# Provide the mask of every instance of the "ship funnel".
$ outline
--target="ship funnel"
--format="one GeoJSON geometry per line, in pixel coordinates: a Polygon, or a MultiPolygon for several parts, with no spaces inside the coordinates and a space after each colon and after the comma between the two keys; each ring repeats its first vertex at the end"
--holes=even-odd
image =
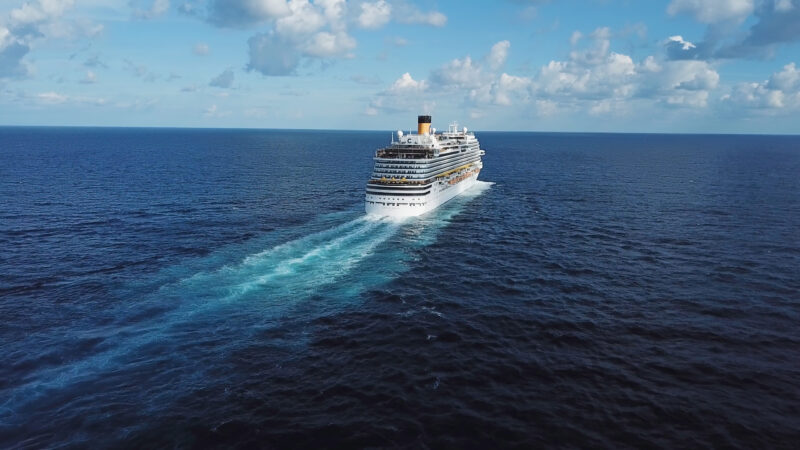
{"type": "Polygon", "coordinates": [[[419,115],[418,118],[418,134],[421,135],[425,134],[429,134],[431,123],[431,116],[427,115],[419,115]]]}

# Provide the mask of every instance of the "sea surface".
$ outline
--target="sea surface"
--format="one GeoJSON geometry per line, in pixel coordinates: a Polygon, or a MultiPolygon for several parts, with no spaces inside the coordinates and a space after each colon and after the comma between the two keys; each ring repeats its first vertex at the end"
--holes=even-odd
{"type": "Polygon", "coordinates": [[[647,448],[795,448],[800,440],[800,137],[513,133],[477,132],[486,155],[479,185],[430,214],[400,222],[364,216],[363,196],[375,149],[389,141],[390,132],[60,128],[5,128],[0,128],[0,448],[150,448],[245,447],[290,448],[647,448]]]}

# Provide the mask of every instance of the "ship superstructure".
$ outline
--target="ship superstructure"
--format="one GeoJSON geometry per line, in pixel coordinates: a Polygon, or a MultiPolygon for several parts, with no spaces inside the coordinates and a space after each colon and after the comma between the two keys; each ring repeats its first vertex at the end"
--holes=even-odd
{"type": "Polygon", "coordinates": [[[474,135],[465,128],[459,129],[456,123],[451,124],[446,132],[436,133],[436,129],[431,127],[431,115],[420,115],[418,119],[417,134],[397,132],[389,146],[376,151],[372,176],[366,185],[366,213],[394,217],[416,216],[432,210],[466,190],[474,184],[482,167],[481,157],[485,154],[474,135]]]}

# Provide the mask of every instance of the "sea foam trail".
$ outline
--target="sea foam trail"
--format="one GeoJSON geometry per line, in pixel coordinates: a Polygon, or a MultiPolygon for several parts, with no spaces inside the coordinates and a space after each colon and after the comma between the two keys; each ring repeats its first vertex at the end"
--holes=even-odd
{"type": "MultiPolygon", "coordinates": [[[[174,337],[186,329],[217,324],[233,313],[229,306],[236,305],[237,310],[245,307],[248,313],[258,313],[267,319],[285,314],[297,303],[312,296],[347,276],[354,286],[347,294],[357,296],[359,292],[382,280],[385,273],[400,273],[381,267],[381,276],[371,277],[366,273],[358,277],[349,276],[361,263],[375,253],[382,244],[396,236],[401,228],[405,228],[407,236],[399,245],[409,250],[428,245],[469,200],[485,192],[492,183],[478,182],[474,187],[439,209],[418,218],[402,220],[364,216],[240,257],[238,263],[208,268],[162,285],[119,311],[120,322],[115,323],[100,351],[90,356],[30,373],[23,382],[3,393],[7,399],[0,407],[0,423],[11,423],[18,410],[53,392],[77,383],[90,381],[104,373],[132,369],[152,357],[144,350],[156,346],[162,347],[161,356],[179,357],[174,337]],[[174,304],[174,309],[143,321],[132,320],[125,324],[125,317],[133,318],[144,306],[174,304]]],[[[196,377],[203,369],[191,367],[184,371],[196,377]]]]}
{"type": "Polygon", "coordinates": [[[305,236],[244,257],[239,264],[197,273],[187,278],[163,286],[144,301],[126,308],[121,314],[131,314],[145,302],[149,303],[174,301],[178,305],[175,309],[145,323],[135,323],[119,327],[113,342],[106,342],[106,349],[88,357],[59,366],[42,369],[28,376],[25,383],[15,388],[0,407],[0,418],[50,391],[83,381],[124,364],[123,360],[149,344],[168,339],[172,329],[188,323],[198,315],[209,314],[233,302],[250,300],[260,302],[267,302],[284,311],[293,303],[303,299],[352,270],[359,262],[370,256],[377,247],[396,233],[402,222],[375,219],[363,216],[332,228],[305,236]]]}

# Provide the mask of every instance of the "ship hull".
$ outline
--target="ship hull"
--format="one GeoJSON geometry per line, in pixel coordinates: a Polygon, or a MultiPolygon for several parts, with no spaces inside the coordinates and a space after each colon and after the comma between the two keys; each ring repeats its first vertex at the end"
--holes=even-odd
{"type": "Polygon", "coordinates": [[[367,196],[367,200],[365,209],[367,214],[388,217],[393,217],[397,218],[418,216],[426,213],[432,211],[467,190],[475,184],[477,180],[479,172],[476,171],[457,183],[450,185],[443,183],[437,186],[429,195],[425,196],[426,200],[423,204],[417,204],[414,206],[399,204],[371,203],[369,193],[367,196]]]}

